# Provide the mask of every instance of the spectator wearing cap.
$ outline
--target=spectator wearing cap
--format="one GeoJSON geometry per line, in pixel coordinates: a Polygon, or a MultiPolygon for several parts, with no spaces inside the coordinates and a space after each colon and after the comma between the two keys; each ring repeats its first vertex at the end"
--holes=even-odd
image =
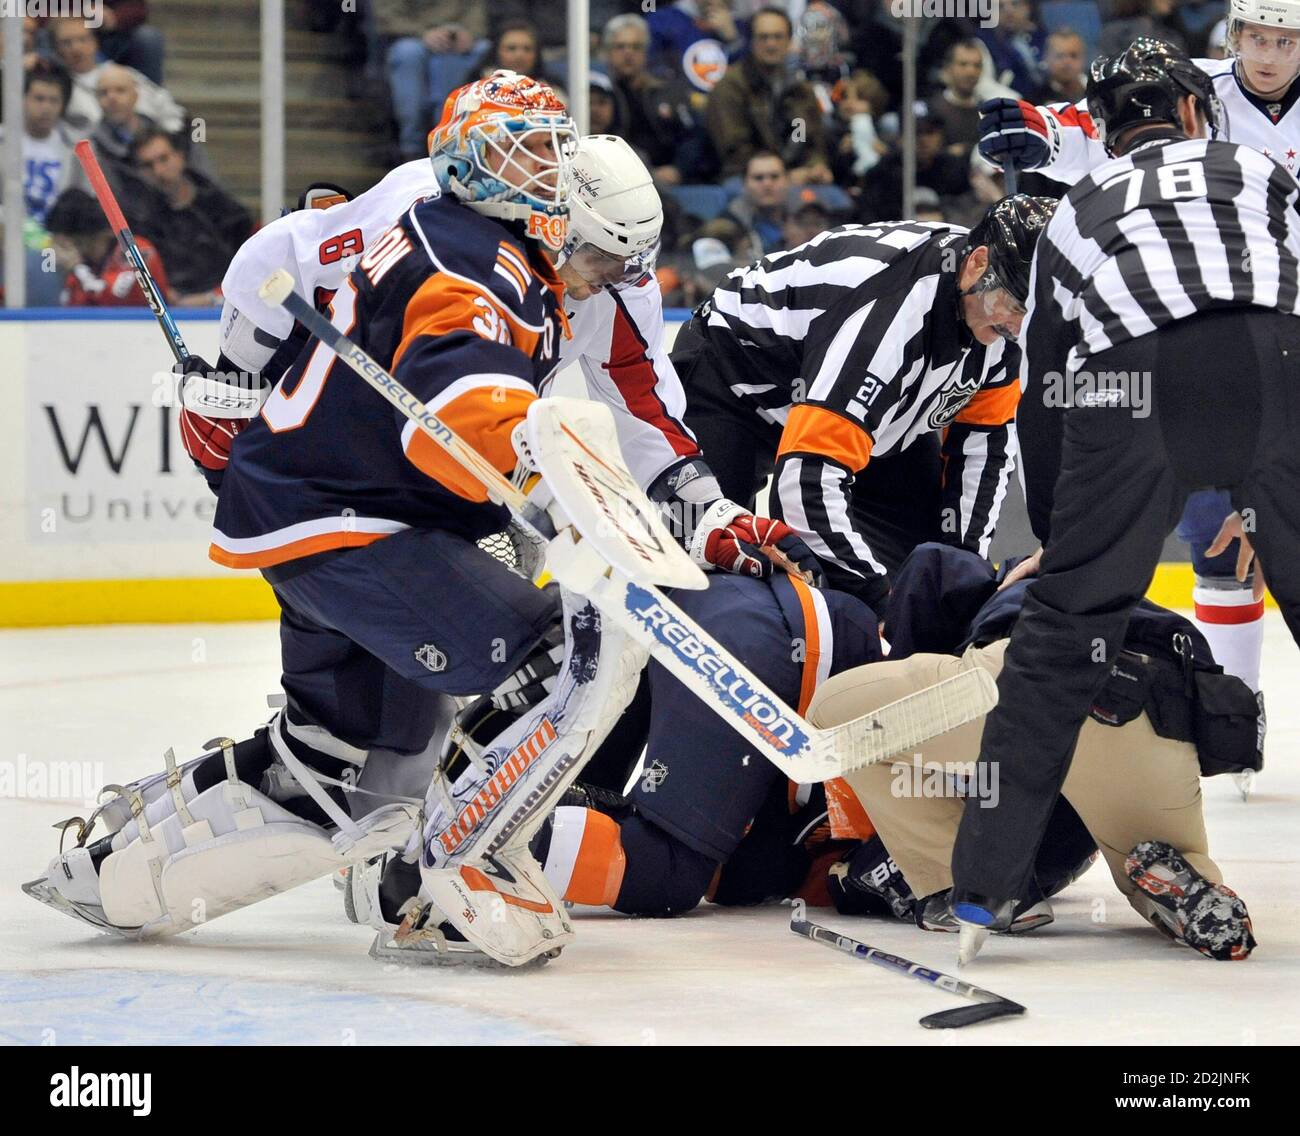
{"type": "Polygon", "coordinates": [[[996,80],[1022,95],[1037,88],[1043,80],[1044,70],[1045,33],[1037,26],[1029,0],[998,0],[996,24],[992,28],[981,27],[976,34],[989,53],[996,80]]]}
{"type": "MultiPolygon", "coordinates": [[[[49,20],[50,43],[58,60],[67,69],[72,81],[72,91],[64,116],[74,128],[87,133],[97,125],[102,114],[97,95],[97,84],[101,72],[108,64],[98,59],[98,43],[96,33],[79,18],[66,17],[49,20]]],[[[184,111],[168,91],[136,69],[131,69],[138,86],[138,109],[164,130],[176,132],[185,127],[184,111]]]]}
{"type": "Polygon", "coordinates": [[[650,36],[649,25],[641,15],[630,13],[616,16],[604,26],[601,43],[601,58],[607,74],[627,110],[624,138],[645,155],[656,181],[668,187],[682,183],[682,174],[677,162],[678,148],[692,121],[688,100],[680,90],[680,82],[672,84],[652,75],[647,67],[650,36]]]}
{"type": "Polygon", "coordinates": [[[161,86],[163,82],[164,40],[161,32],[147,23],[148,15],[148,0],[102,0],[102,24],[99,31],[99,49],[107,60],[135,69],[152,82],[161,86]]]}
{"type": "Polygon", "coordinates": [[[440,107],[448,94],[465,79],[487,40],[487,17],[482,0],[371,0],[375,28],[384,54],[394,114],[398,124],[398,146],[403,161],[427,156],[427,135],[434,108],[440,107]]]}
{"type": "Polygon", "coordinates": [[[666,306],[694,307],[712,294],[723,278],[737,265],[750,263],[761,255],[754,242],[752,235],[730,218],[721,217],[705,222],[681,250],[664,260],[657,273],[666,306]]]}
{"type": "MultiPolygon", "coordinates": [[[[941,200],[962,198],[970,193],[969,162],[950,151],[945,144],[946,138],[943,121],[924,104],[918,104],[916,127],[916,185],[931,188],[941,200]]],[[[902,181],[902,153],[895,148],[865,176],[861,186],[858,220],[862,222],[903,220],[902,181]]]]}
{"type": "Polygon", "coordinates": [[[981,78],[984,57],[978,41],[971,37],[952,43],[945,56],[942,77],[944,85],[940,93],[928,101],[929,113],[942,123],[949,152],[966,162],[979,139],[979,98],[976,92],[981,78]]]}
{"type": "Polygon", "coordinates": [[[821,203],[814,199],[800,202],[788,212],[783,228],[782,245],[783,249],[793,249],[805,243],[832,226],[833,221],[829,213],[821,203]]]}
{"type": "MultiPolygon", "coordinates": [[[[146,301],[133,272],[97,202],[89,193],[74,186],[63,193],[50,209],[46,219],[57,268],[65,275],[63,303],[70,306],[144,306],[146,301]]],[[[147,237],[137,234],[136,242],[145,263],[167,302],[172,302],[171,287],[161,256],[147,237]]]]}
{"type": "MultiPolygon", "coordinates": [[[[71,87],[67,73],[58,65],[39,60],[24,74],[22,159],[24,200],[27,215],[39,225],[61,193],[71,185],[85,183],[73,151],[78,136],[61,118],[71,87]]],[[[0,125],[0,141],[4,138],[0,125]]]]}
{"type": "Polygon", "coordinates": [[[171,136],[155,127],[138,132],[131,143],[131,152],[144,184],[122,204],[133,229],[153,238],[169,268],[181,305],[204,306],[219,302],[218,287],[233,255],[253,229],[252,219],[246,208],[214,183],[208,176],[188,166],[186,157],[171,136]]]}
{"type": "Polygon", "coordinates": [[[821,106],[810,83],[791,76],[787,65],[791,46],[792,24],[787,14],[779,8],[759,8],[751,22],[751,48],[719,81],[708,97],[706,125],[721,159],[723,177],[743,174],[752,155],[761,150],[773,151],[783,159],[792,185],[827,184],[833,181],[821,106]]]}
{"type": "Polygon", "coordinates": [[[1085,79],[1086,46],[1082,36],[1071,30],[1063,29],[1048,36],[1044,56],[1045,80],[1039,87],[1029,92],[1021,92],[1025,101],[1040,105],[1057,102],[1075,103],[1084,97],[1085,79]]]}
{"type": "Polygon", "coordinates": [[[779,154],[771,151],[758,151],[750,157],[745,167],[741,193],[728,204],[722,216],[733,221],[745,232],[751,234],[759,255],[779,250],[784,246],[784,226],[787,216],[790,183],[786,167],[779,154]]]}
{"type": "Polygon", "coordinates": [[[668,78],[680,77],[698,92],[708,95],[745,49],[745,39],[729,0],[678,0],[670,5],[656,5],[648,13],[647,23],[651,33],[651,67],[668,78]]]}

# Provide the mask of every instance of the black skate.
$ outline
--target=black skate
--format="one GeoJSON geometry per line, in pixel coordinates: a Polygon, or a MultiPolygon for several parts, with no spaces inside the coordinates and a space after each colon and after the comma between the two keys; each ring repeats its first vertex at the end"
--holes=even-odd
{"type": "Polygon", "coordinates": [[[1248,957],[1256,945],[1248,912],[1244,904],[1232,890],[1221,884],[1211,883],[1194,870],[1180,852],[1164,841],[1146,841],[1135,846],[1125,859],[1126,873],[1140,891],[1157,905],[1149,917],[1154,926],[1180,944],[1189,946],[1207,957],[1222,960],[1242,960],[1248,957]]]}
{"type": "Polygon", "coordinates": [[[874,835],[846,854],[829,868],[827,883],[829,892],[837,910],[844,915],[869,915],[889,917],[910,921],[914,914],[916,900],[905,878],[878,835],[874,835]]]}

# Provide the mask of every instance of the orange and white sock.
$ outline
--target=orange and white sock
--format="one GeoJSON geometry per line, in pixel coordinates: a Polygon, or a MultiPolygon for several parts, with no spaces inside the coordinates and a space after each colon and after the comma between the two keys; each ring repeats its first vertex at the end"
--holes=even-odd
{"type": "Polygon", "coordinates": [[[1216,661],[1228,673],[1239,677],[1258,693],[1260,686],[1260,665],[1264,624],[1264,602],[1254,599],[1249,585],[1243,586],[1234,581],[1224,581],[1228,586],[1208,586],[1206,581],[1198,577],[1193,591],[1195,624],[1208,641],[1216,661]]]}
{"type": "Polygon", "coordinates": [[[569,902],[594,906],[612,906],[619,894],[626,866],[618,823],[606,815],[591,809],[563,805],[555,810],[552,820],[552,833],[543,873],[556,892],[569,902]]]}

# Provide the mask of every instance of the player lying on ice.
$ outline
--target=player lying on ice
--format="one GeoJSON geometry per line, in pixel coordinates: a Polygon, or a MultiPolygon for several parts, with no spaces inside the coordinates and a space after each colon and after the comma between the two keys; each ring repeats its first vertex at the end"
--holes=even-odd
{"type": "MultiPolygon", "coordinates": [[[[280,601],[286,710],[256,736],[188,764],[126,786],[99,813],[112,834],[87,845],[89,823],[29,892],[94,925],[139,936],[175,933],[389,848],[422,847],[424,884],[451,897],[453,928],[502,962],[522,963],[569,941],[568,921],[527,850],[527,838],[600,741],[634,689],[646,654],[573,592],[541,591],[478,548],[475,539],[504,527],[504,512],[446,452],[375,398],[321,344],[310,344],[234,444],[221,483],[212,554],[221,563],[262,569],[280,601]],[[561,605],[566,644],[560,668],[526,723],[505,730],[492,751],[519,775],[506,785],[480,762],[433,780],[419,832],[420,800],[394,794],[381,774],[428,747],[448,694],[480,693],[554,664],[552,634],[561,605]],[[497,842],[485,870],[466,863],[489,836],[497,842]],[[467,801],[482,814],[476,826],[457,805],[467,801]]],[[[447,192],[420,202],[365,252],[330,304],[333,320],[502,473],[533,482],[533,458],[521,427],[554,365],[566,322],[560,281],[541,247],[564,245],[573,128],[550,89],[524,77],[501,74],[461,90],[431,141],[435,172],[447,192]]],[[[787,530],[729,509],[695,540],[698,557],[736,566],[762,560],[755,535],[797,561],[805,552],[787,530]]],[[[445,938],[425,903],[425,929],[437,944],[445,938]]]]}
{"type": "MultiPolygon", "coordinates": [[[[613,735],[531,844],[555,891],[567,901],[646,916],[680,916],[707,899],[724,906],[795,897],[835,905],[845,914],[893,915],[933,931],[957,931],[948,908],[951,851],[967,792],[963,786],[978,753],[982,719],[936,737],[919,750],[817,786],[795,786],[724,722],[694,702],[671,674],[651,660],[644,722],[613,735]],[[643,769],[628,795],[621,793],[645,744],[643,769]]],[[[1032,891],[1022,899],[1010,933],[1032,930],[1053,921],[1048,901],[1091,865],[1099,846],[1116,884],[1138,913],[1175,941],[1219,959],[1245,959],[1255,946],[1248,914],[1210,857],[1201,807],[1200,776],[1234,771],[1256,740],[1250,715],[1195,716],[1183,682],[1193,670],[1249,708],[1250,692],[1239,679],[1217,672],[1203,638],[1185,618],[1145,603],[1130,628],[1126,654],[1081,735],[1080,748],[1038,856],[1032,891]]],[[[750,660],[773,689],[824,727],[847,721],[973,666],[996,674],[1028,580],[998,587],[1008,576],[969,550],[931,544],[919,547],[901,568],[887,608],[891,658],[883,662],[875,616],[856,598],[781,574],[765,579],[716,577],[707,591],[678,594],[680,605],[736,655],[750,660]]],[[[391,855],[353,872],[346,901],[350,917],[380,929],[375,957],[396,957],[403,908],[420,884],[415,862],[391,855]]]]}
{"type": "MultiPolygon", "coordinates": [[[[1144,601],[1134,613],[1121,655],[1087,718],[1027,895],[1020,898],[1012,931],[1040,926],[1053,918],[1044,899],[1089,863],[1095,840],[1117,886],[1137,913],[1175,941],[1216,959],[1245,959],[1255,946],[1249,915],[1210,857],[1201,804],[1200,778],[1255,764],[1257,739],[1252,692],[1238,677],[1221,673],[1196,627],[1180,615],[1144,601]]],[[[964,669],[981,666],[996,678],[1029,581],[1023,578],[999,588],[1008,575],[968,551],[924,544],[901,567],[885,616],[891,659],[842,673],[819,687],[809,718],[822,727],[852,718],[964,669]]],[[[977,784],[973,778],[984,723],[982,718],[930,740],[919,752],[849,773],[844,779],[870,817],[896,871],[879,872],[885,856],[867,846],[841,870],[848,892],[874,893],[929,930],[958,930],[948,910],[952,850],[968,795],[996,797],[996,784],[977,784]],[[955,777],[970,786],[968,792],[953,791],[955,777]]]]}

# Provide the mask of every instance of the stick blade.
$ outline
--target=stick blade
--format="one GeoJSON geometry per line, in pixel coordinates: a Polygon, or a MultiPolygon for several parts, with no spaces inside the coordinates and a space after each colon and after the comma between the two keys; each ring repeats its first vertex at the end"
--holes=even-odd
{"type": "Polygon", "coordinates": [[[987,671],[977,667],[942,680],[848,722],[832,727],[828,730],[846,771],[877,763],[916,749],[929,740],[987,714],[997,703],[997,684],[987,671]]]}
{"type": "Polygon", "coordinates": [[[920,1019],[920,1025],[928,1029],[954,1029],[1004,1017],[1021,1015],[1026,1012],[1025,1007],[1012,1001],[1003,999],[998,1001],[958,1007],[932,1014],[920,1019]]]}

